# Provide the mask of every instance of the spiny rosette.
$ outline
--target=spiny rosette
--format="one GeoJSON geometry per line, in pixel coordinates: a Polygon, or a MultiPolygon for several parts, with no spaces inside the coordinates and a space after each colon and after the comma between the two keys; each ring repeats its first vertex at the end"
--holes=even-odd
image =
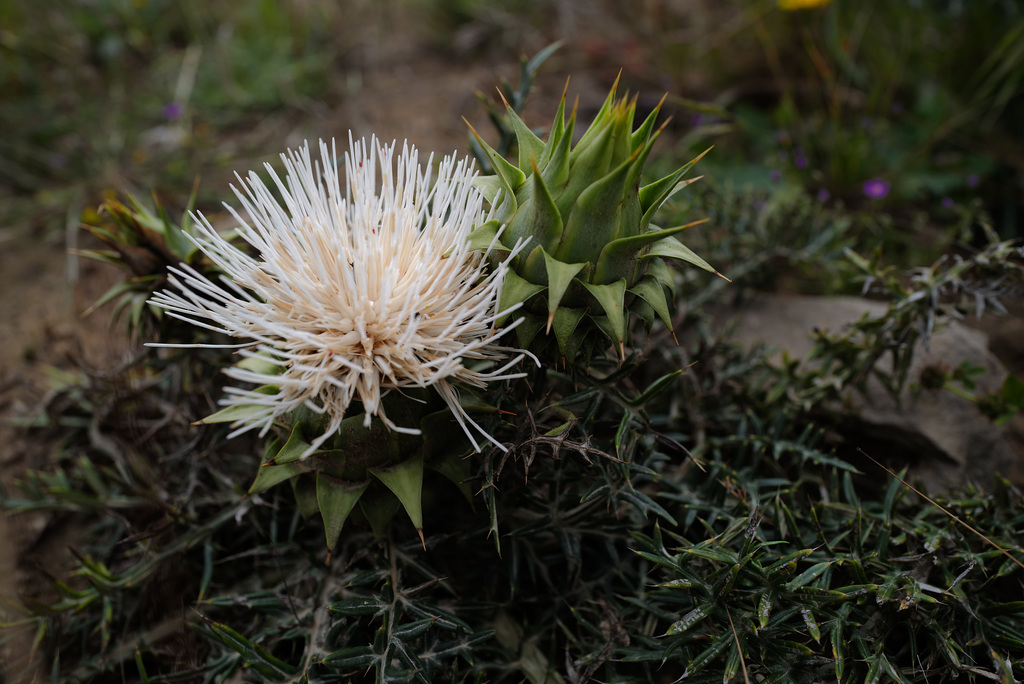
{"type": "Polygon", "coordinates": [[[168,314],[215,332],[247,340],[235,346],[243,359],[224,373],[242,385],[225,388],[224,409],[204,422],[233,422],[232,436],[257,428],[263,436],[277,423],[293,429],[280,454],[268,453],[267,467],[262,485],[315,469],[320,507],[330,528],[324,498],[338,495],[339,487],[364,487],[372,475],[384,482],[394,468],[413,461],[416,509],[423,466],[422,425],[439,406],[457,422],[474,448],[480,449],[479,436],[501,447],[465,410],[457,388],[483,388],[487,382],[522,377],[512,369],[528,354],[502,345],[500,338],[515,326],[496,327],[517,305],[499,309],[499,297],[514,248],[494,266],[487,262],[494,243],[477,250],[467,239],[474,228],[487,221],[471,161],[445,157],[432,181],[432,158],[421,168],[416,149],[406,146],[396,156],[394,146],[352,141],[344,158],[345,186],[339,176],[336,152],[320,142],[320,161],[312,160],[308,146],[282,156],[286,171],[283,180],[268,163],[271,185],[252,172],[234,191],[245,214],[227,207],[239,224],[236,233],[251,249],[241,249],[217,232],[205,217],[198,213],[196,245],[223,274],[218,283],[185,264],[170,269],[169,288],[151,299],[168,314]]]}
{"type": "Polygon", "coordinates": [[[505,249],[529,240],[521,254],[513,258],[502,294],[502,307],[525,302],[525,320],[517,331],[520,346],[540,352],[553,331],[560,355],[572,363],[583,345],[588,358],[593,351],[593,327],[603,332],[622,354],[628,335],[629,313],[639,313],[650,326],[656,314],[671,330],[671,316],[665,289],[674,290],[674,280],[663,258],[680,259],[716,274],[715,270],[674,236],[701,221],[662,230],[652,224],[653,217],[670,196],[688,182],[681,179],[700,157],[667,176],[640,187],[645,162],[662,129],[654,130],[660,103],[637,129],[633,129],[637,98],[617,98],[614,85],[592,124],[574,147],[575,108],[566,123],[564,93],[546,142],[537,137],[510,106],[507,113],[518,140],[518,162],[508,162],[477,135],[477,139],[496,172],[477,181],[493,208],[493,220],[473,233],[477,244],[488,244],[498,233],[505,249]]]}

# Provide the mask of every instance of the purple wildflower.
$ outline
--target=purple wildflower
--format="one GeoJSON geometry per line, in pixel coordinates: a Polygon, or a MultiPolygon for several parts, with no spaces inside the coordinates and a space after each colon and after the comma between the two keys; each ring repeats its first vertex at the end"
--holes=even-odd
{"type": "Polygon", "coordinates": [[[863,191],[866,196],[872,199],[881,199],[887,196],[890,190],[890,184],[879,178],[874,178],[867,181],[863,184],[863,191]]]}
{"type": "Polygon", "coordinates": [[[942,207],[949,209],[953,208],[954,204],[953,199],[947,196],[942,198],[941,203],[942,207]]]}
{"type": "Polygon", "coordinates": [[[776,182],[780,181],[782,176],[781,172],[777,169],[772,169],[769,175],[772,182],[776,182]]]}
{"type": "Polygon", "coordinates": [[[978,174],[972,173],[967,176],[966,180],[968,187],[976,187],[980,183],[980,179],[978,174]]]}
{"type": "Polygon", "coordinates": [[[807,158],[801,150],[798,147],[794,152],[794,163],[797,168],[802,169],[807,167],[809,162],[807,158]]]}
{"type": "Polygon", "coordinates": [[[170,121],[173,121],[179,118],[182,114],[182,106],[176,102],[169,102],[164,108],[163,113],[165,118],[170,121]]]}
{"type": "Polygon", "coordinates": [[[816,196],[819,201],[824,203],[830,199],[830,194],[829,189],[823,188],[818,191],[816,196]]]}

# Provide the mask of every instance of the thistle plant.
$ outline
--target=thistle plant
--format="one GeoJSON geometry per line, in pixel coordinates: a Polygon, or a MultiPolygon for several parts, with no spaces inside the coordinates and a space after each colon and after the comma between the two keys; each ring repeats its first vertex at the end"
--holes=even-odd
{"type": "MultiPolygon", "coordinates": [[[[328,544],[332,547],[345,520],[371,484],[382,485],[396,495],[417,528],[422,528],[420,495],[425,457],[454,458],[463,455],[462,443],[448,437],[432,439],[424,431],[446,432],[452,418],[475,450],[481,449],[478,437],[502,447],[466,410],[459,388],[483,388],[488,382],[522,377],[512,369],[527,355],[499,343],[515,324],[499,328],[494,324],[519,305],[498,309],[498,298],[514,248],[491,268],[486,261],[499,235],[482,251],[470,247],[469,233],[486,219],[470,162],[444,158],[432,183],[431,160],[421,169],[415,148],[379,145],[352,141],[344,159],[347,186],[339,178],[336,154],[320,143],[321,160],[314,162],[307,147],[283,156],[287,174],[283,180],[267,165],[281,199],[253,172],[235,192],[248,218],[228,207],[240,225],[236,233],[258,253],[255,257],[221,236],[204,216],[198,214],[196,247],[225,274],[218,283],[186,264],[170,268],[169,288],[150,300],[174,318],[246,341],[236,344],[161,345],[236,348],[243,360],[226,370],[226,376],[246,386],[226,388],[225,408],[204,421],[232,423],[234,436],[259,428],[261,438],[279,423],[291,430],[287,440],[271,440],[266,461],[250,491],[255,494],[286,479],[309,474],[295,489],[305,512],[320,510],[326,523],[328,544]]],[[[378,531],[394,511],[388,496],[387,503],[362,509],[378,531]]],[[[450,464],[433,466],[460,482],[450,464]]]]}
{"type": "MultiPolygon", "coordinates": [[[[22,596],[21,618],[4,626],[34,627],[36,646],[54,681],[452,682],[853,681],[1020,680],[1024,670],[1024,562],[1020,553],[1024,506],[1019,488],[1007,482],[925,502],[909,492],[905,474],[881,483],[834,416],[823,416],[820,388],[847,389],[900,335],[973,298],[993,307],[1020,273],[1020,247],[1004,244],[906,276],[859,264],[894,303],[879,321],[861,321],[845,339],[818,342],[821,365],[808,372],[775,369],[696,323],[698,338],[667,345],[668,331],[628,338],[634,319],[656,320],[670,288],[666,258],[708,266],[654,221],[688,167],[647,185],[639,177],[656,136],[653,115],[632,131],[635,104],[613,92],[591,130],[573,147],[575,113],[542,143],[509,111],[520,159],[508,163],[479,147],[498,174],[478,182],[468,164],[443,161],[434,183],[410,150],[353,143],[342,170],[323,146],[317,163],[305,149],[285,157],[286,174],[243,181],[237,231],[222,236],[202,217],[191,226],[169,288],[154,297],[162,343],[200,342],[212,358],[238,351],[223,409],[203,421],[235,427],[192,430],[182,416],[203,414],[216,390],[209,372],[192,385],[173,381],[195,349],[149,356],[114,375],[70,376],[56,391],[33,436],[54,442],[54,467],[31,473],[9,494],[0,488],[0,508],[76,519],[72,571],[58,565],[48,594],[22,596]],[[510,330],[545,363],[541,373],[518,380],[527,352],[510,348],[510,330]],[[429,483],[447,476],[483,505],[472,508],[429,483]],[[383,527],[401,507],[421,532],[419,539],[383,527]]],[[[834,265],[856,224],[841,208],[805,200],[784,211],[749,193],[709,200],[696,210],[724,227],[723,238],[699,248],[746,281],[809,263],[847,277],[851,269],[834,265]]],[[[704,277],[687,302],[690,315],[721,291],[718,280],[704,277]]],[[[680,205],[664,225],[684,224],[692,208],[680,205]]],[[[892,444],[891,457],[913,459],[912,450],[892,444]]]]}
{"type": "Polygon", "coordinates": [[[517,162],[507,161],[475,133],[478,143],[496,173],[477,181],[494,208],[493,219],[474,233],[478,244],[490,244],[504,225],[500,240],[506,251],[527,240],[523,254],[513,257],[502,295],[502,307],[525,304],[525,320],[517,331],[520,347],[542,348],[546,342],[530,347],[538,333],[553,334],[560,356],[572,363],[581,349],[587,359],[592,355],[596,330],[606,335],[624,357],[631,313],[639,314],[649,326],[656,315],[671,330],[672,322],[666,291],[674,291],[674,279],[663,258],[680,259],[716,274],[712,266],[676,239],[676,235],[703,220],[662,230],[652,223],[656,213],[675,191],[689,183],[682,179],[700,157],[664,177],[641,186],[643,167],[663,127],[654,129],[661,102],[634,131],[636,97],[617,98],[614,84],[594,121],[574,147],[576,106],[566,122],[564,93],[545,143],[533,132],[510,105],[505,106],[518,143],[517,162]]]}

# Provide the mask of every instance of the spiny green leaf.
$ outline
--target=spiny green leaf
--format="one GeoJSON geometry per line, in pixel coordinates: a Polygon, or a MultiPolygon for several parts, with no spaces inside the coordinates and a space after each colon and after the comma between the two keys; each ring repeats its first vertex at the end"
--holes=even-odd
{"type": "Polygon", "coordinates": [[[635,285],[627,291],[639,297],[655,311],[659,318],[670,331],[673,329],[671,315],[662,284],[654,276],[646,275],[635,285]]]}
{"type": "MultiPolygon", "coordinates": [[[[625,182],[629,173],[631,161],[627,160],[609,173],[590,183],[581,193],[571,209],[555,253],[560,260],[571,263],[595,261],[607,244],[620,237],[617,233],[618,223],[615,219],[616,213],[622,211],[625,182]]],[[[573,170],[570,183],[581,177],[578,170],[573,170]]]]}
{"type": "Polygon", "coordinates": [[[333,602],[328,607],[329,611],[333,614],[348,616],[382,615],[389,605],[377,597],[360,597],[333,602]]]}
{"type": "Polygon", "coordinates": [[[517,339],[517,343],[520,348],[529,349],[534,338],[545,328],[546,324],[545,319],[540,316],[527,313],[523,316],[523,320],[515,329],[517,339]]]}
{"type": "Polygon", "coordinates": [[[513,194],[521,187],[526,177],[523,171],[522,171],[505,159],[478,135],[473,127],[470,124],[469,127],[476,140],[483,150],[498,175],[502,180],[505,187],[511,190],[513,194]]]}
{"type": "Polygon", "coordinates": [[[290,463],[281,465],[266,464],[260,467],[254,480],[248,491],[248,495],[253,495],[258,494],[284,481],[308,471],[308,468],[299,463],[290,463]]]}
{"type": "Polygon", "coordinates": [[[787,589],[794,590],[803,586],[818,578],[818,577],[832,566],[833,561],[824,561],[815,564],[806,570],[787,584],[787,589]]]}
{"type": "Polygon", "coordinates": [[[520,169],[526,169],[540,159],[546,146],[523,121],[511,106],[506,102],[506,112],[517,140],[518,152],[518,165],[520,169]]]}
{"type": "Polygon", "coordinates": [[[566,290],[572,281],[581,270],[587,266],[587,262],[573,263],[565,263],[551,256],[547,251],[542,248],[542,252],[548,278],[548,307],[549,313],[547,327],[547,331],[550,331],[555,311],[559,308],[562,299],[566,290]]]}
{"type": "Polygon", "coordinates": [[[493,249],[507,251],[512,248],[503,245],[500,239],[496,240],[500,227],[500,223],[496,220],[491,220],[480,225],[471,232],[467,240],[468,247],[472,250],[486,250],[493,245],[493,249]]]}
{"type": "MultiPolygon", "coordinates": [[[[602,282],[606,275],[614,270],[616,264],[627,259],[648,256],[665,256],[660,254],[654,254],[654,248],[663,240],[669,240],[670,237],[691,227],[705,223],[708,219],[702,219],[682,226],[661,230],[656,229],[650,230],[643,234],[623,237],[613,240],[605,245],[600,253],[594,275],[595,282],[602,282]],[[649,245],[655,245],[647,255],[642,255],[641,250],[649,245]]],[[[683,246],[677,241],[671,241],[678,245],[683,246]]]]}
{"type": "Polygon", "coordinates": [[[206,626],[210,633],[223,644],[243,657],[247,665],[264,677],[273,682],[282,682],[299,673],[298,668],[283,661],[269,653],[260,646],[226,625],[208,620],[206,626]]]}
{"type": "MultiPolygon", "coordinates": [[[[196,422],[200,424],[232,423],[243,421],[253,416],[266,411],[266,407],[261,405],[231,405],[217,412],[196,422]]],[[[257,388],[255,391],[262,394],[271,395],[275,394],[280,390],[275,386],[267,385],[257,388]]]]}
{"type": "Polygon", "coordinates": [[[575,111],[570,119],[568,128],[565,128],[564,117],[565,98],[563,94],[551,133],[547,144],[538,162],[543,179],[547,187],[553,191],[555,196],[561,196],[569,177],[570,163],[570,152],[575,123],[575,111]]]}
{"type": "Polygon", "coordinates": [[[473,475],[471,461],[458,453],[452,452],[429,462],[428,467],[439,473],[457,486],[469,503],[473,505],[473,496],[472,489],[468,482],[473,475]]]}
{"type": "Polygon", "coordinates": [[[310,445],[304,438],[301,422],[296,422],[285,445],[276,453],[270,461],[271,465],[278,466],[285,465],[299,460],[302,456],[309,449],[310,445]]]}
{"type": "Polygon", "coordinates": [[[322,472],[318,472],[316,484],[317,500],[325,528],[326,546],[333,551],[345,522],[368,486],[370,482],[354,483],[347,483],[329,476],[322,472]]]}
{"type": "Polygon", "coordinates": [[[323,658],[323,664],[333,669],[344,671],[365,666],[374,663],[379,657],[372,646],[360,646],[349,648],[341,649],[328,655],[323,658]]]}
{"type": "Polygon", "coordinates": [[[370,469],[370,473],[384,484],[398,498],[413,524],[419,532],[422,540],[422,506],[421,501],[423,477],[423,457],[421,453],[409,459],[388,468],[370,469]]]}
{"type": "Polygon", "coordinates": [[[713,643],[693,659],[687,666],[682,677],[685,679],[700,671],[718,657],[730,644],[734,643],[732,633],[727,631],[714,638],[713,643]]]}
{"type": "Polygon", "coordinates": [[[584,309],[575,309],[564,307],[559,307],[550,319],[550,328],[554,330],[560,353],[567,359],[575,358],[581,340],[575,334],[580,322],[586,313],[584,309]]]}
{"type": "Polygon", "coordinates": [[[710,613],[713,608],[713,604],[705,603],[694,608],[677,621],[672,624],[668,629],[666,635],[670,636],[684,633],[706,618],[710,613]]]}
{"type": "Polygon", "coordinates": [[[487,176],[479,176],[473,179],[473,186],[479,190],[488,203],[493,205],[498,198],[499,194],[512,194],[510,189],[506,185],[504,181],[500,176],[493,175],[487,176]]]}
{"type": "Polygon", "coordinates": [[[624,302],[626,286],[626,280],[622,279],[614,283],[599,285],[582,283],[598,302],[606,314],[610,328],[614,335],[613,340],[621,347],[627,333],[625,306],[624,302]]]}
{"type": "Polygon", "coordinates": [[[705,155],[709,152],[710,148],[671,174],[639,189],[639,199],[644,212],[644,225],[648,225],[653,215],[677,188],[677,185],[684,175],[705,155]]]}
{"type": "MultiPolygon", "coordinates": [[[[545,289],[545,286],[531,283],[510,270],[506,272],[501,292],[499,311],[506,311],[514,305],[525,302],[545,289]]],[[[502,325],[510,314],[506,314],[497,321],[496,325],[502,325]]]]}
{"type": "Polygon", "coordinates": [[[533,172],[529,182],[530,193],[520,201],[518,209],[506,228],[508,242],[513,245],[522,240],[531,239],[531,245],[552,248],[558,244],[563,232],[563,220],[542,177],[537,168],[535,160],[531,160],[533,172]]]}
{"type": "Polygon", "coordinates": [[[679,259],[728,280],[706,261],[676,239],[669,237],[655,242],[645,254],[641,255],[641,259],[656,257],[679,259]]]}

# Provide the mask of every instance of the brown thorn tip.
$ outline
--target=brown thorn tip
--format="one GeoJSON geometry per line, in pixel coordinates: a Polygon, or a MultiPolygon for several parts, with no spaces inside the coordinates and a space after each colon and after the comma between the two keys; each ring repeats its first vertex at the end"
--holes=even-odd
{"type": "Polygon", "coordinates": [[[417,528],[417,532],[420,538],[422,547],[424,551],[426,550],[425,541],[425,539],[423,533],[422,528],[417,528]]]}
{"type": "Polygon", "coordinates": [[[550,334],[551,328],[553,323],[553,319],[556,311],[551,310],[553,311],[549,311],[546,327],[545,334],[550,334]]]}
{"type": "Polygon", "coordinates": [[[693,161],[695,163],[697,162],[701,159],[707,154],[714,148],[714,144],[704,151],[697,156],[693,161]]]}
{"type": "Polygon", "coordinates": [[[506,109],[511,110],[512,108],[511,107],[500,88],[496,88],[501,99],[501,100],[506,107],[506,109]]]}
{"type": "Polygon", "coordinates": [[[481,140],[480,136],[471,123],[463,115],[462,119],[477,140],[481,140]]]}

